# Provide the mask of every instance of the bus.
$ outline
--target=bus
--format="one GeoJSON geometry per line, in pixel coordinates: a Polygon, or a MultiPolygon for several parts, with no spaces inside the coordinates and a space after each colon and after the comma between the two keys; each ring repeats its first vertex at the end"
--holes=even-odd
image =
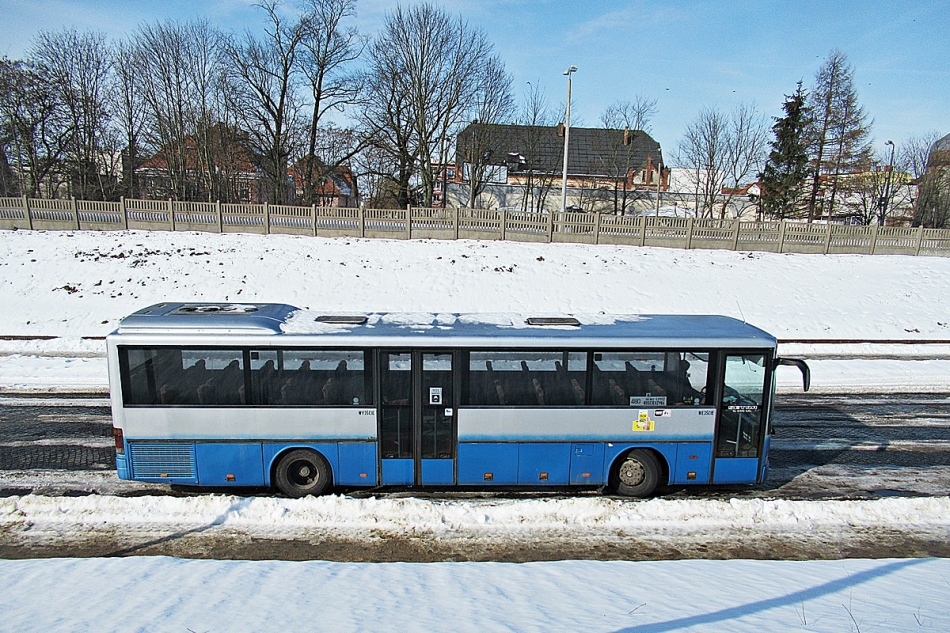
{"type": "Polygon", "coordinates": [[[726,316],[670,315],[550,315],[414,313],[322,313],[283,304],[161,303],[130,314],[106,340],[118,478],[183,486],[276,488],[289,497],[323,494],[333,488],[418,487],[590,487],[634,497],[648,497],[660,486],[758,484],[767,478],[776,367],[786,364],[799,367],[807,391],[810,371],[802,360],[778,358],[776,338],[749,324],[726,316]]]}

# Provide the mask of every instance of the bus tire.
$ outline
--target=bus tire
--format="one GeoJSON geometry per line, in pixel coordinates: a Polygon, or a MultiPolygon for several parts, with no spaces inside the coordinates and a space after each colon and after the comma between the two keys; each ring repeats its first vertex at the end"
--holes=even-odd
{"type": "Polygon", "coordinates": [[[660,466],[652,452],[642,449],[636,449],[629,452],[616,466],[613,478],[615,491],[621,495],[641,498],[650,496],[655,490],[659,482],[660,466]]]}
{"type": "Polygon", "coordinates": [[[275,482],[278,489],[289,497],[300,498],[309,495],[318,496],[326,492],[330,485],[330,468],[323,456],[313,450],[303,449],[294,449],[281,456],[277,463],[275,470],[275,482]]]}

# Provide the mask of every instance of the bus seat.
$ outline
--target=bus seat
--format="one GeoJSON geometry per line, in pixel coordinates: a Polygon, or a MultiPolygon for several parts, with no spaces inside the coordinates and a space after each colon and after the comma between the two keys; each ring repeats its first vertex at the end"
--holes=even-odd
{"type": "Polygon", "coordinates": [[[544,406],[545,404],[544,390],[540,382],[537,378],[533,378],[532,381],[537,402],[538,405],[544,406]]]}
{"type": "Polygon", "coordinates": [[[494,385],[495,391],[499,405],[506,405],[506,401],[504,389],[501,384],[499,380],[494,380],[494,385]]]}
{"type": "Polygon", "coordinates": [[[583,388],[576,379],[571,379],[571,383],[575,404],[579,405],[584,404],[585,398],[585,392],[583,388]]]}

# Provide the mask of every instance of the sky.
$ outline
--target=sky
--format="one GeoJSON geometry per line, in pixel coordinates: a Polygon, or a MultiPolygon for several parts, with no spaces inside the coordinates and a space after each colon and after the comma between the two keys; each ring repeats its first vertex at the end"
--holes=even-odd
{"type": "MultiPolygon", "coordinates": [[[[597,127],[602,111],[611,103],[640,95],[657,101],[658,111],[651,130],[671,158],[687,126],[706,106],[728,111],[742,103],[753,103],[768,116],[780,115],[784,95],[792,93],[800,79],[809,88],[822,62],[835,47],[846,53],[855,70],[855,88],[873,126],[874,147],[882,151],[886,140],[898,142],[934,131],[942,136],[950,132],[950,2],[942,0],[928,2],[785,0],[647,2],[643,1],[591,0],[581,3],[557,0],[435,0],[437,4],[485,32],[506,63],[517,98],[525,97],[528,82],[541,86],[552,103],[563,104],[566,97],[565,69],[574,64],[572,125],[597,127]]],[[[262,13],[251,0],[0,0],[0,56],[23,57],[38,31],[68,28],[101,31],[114,38],[124,37],[145,21],[204,18],[225,31],[261,30],[262,13]]],[[[376,33],[395,3],[382,0],[358,0],[354,25],[366,34],[376,33]]]]}

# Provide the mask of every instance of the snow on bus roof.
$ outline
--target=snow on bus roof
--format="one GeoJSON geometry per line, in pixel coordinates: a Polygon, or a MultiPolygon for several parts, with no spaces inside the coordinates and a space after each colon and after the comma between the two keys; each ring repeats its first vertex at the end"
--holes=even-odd
{"type": "Polygon", "coordinates": [[[162,303],[140,310],[122,320],[117,333],[193,333],[306,335],[338,339],[357,337],[376,340],[411,337],[437,340],[491,338],[530,340],[634,339],[668,343],[672,341],[716,341],[728,346],[730,340],[742,346],[756,345],[775,347],[775,338],[756,327],[730,317],[714,315],[648,315],[593,313],[521,313],[333,312],[297,308],[286,304],[162,303]]]}

